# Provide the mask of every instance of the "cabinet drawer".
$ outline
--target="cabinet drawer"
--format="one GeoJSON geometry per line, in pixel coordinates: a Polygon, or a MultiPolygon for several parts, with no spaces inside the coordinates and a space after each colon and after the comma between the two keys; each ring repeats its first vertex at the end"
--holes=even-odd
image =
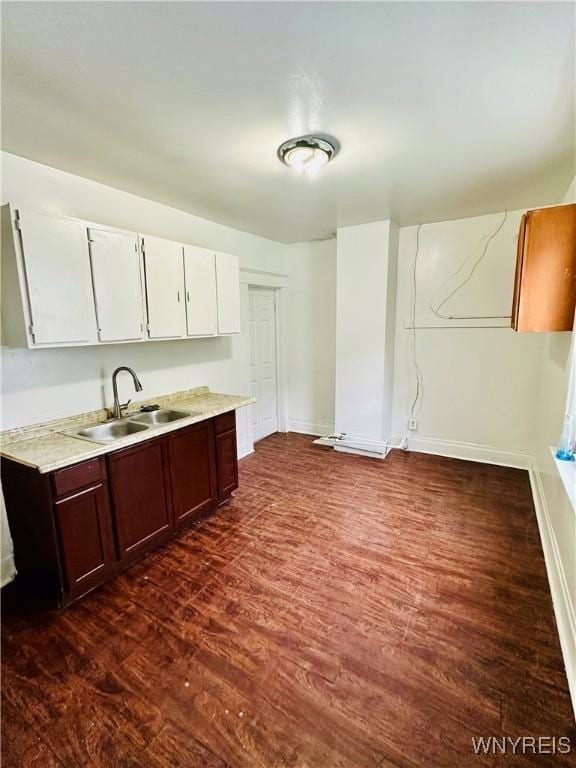
{"type": "Polygon", "coordinates": [[[218,435],[236,428],[235,418],[235,411],[231,411],[215,417],[214,421],[215,425],[215,433],[218,435]]]}
{"type": "Polygon", "coordinates": [[[52,473],[51,477],[53,490],[56,497],[59,498],[68,494],[102,480],[103,474],[102,460],[98,458],[52,473]]]}

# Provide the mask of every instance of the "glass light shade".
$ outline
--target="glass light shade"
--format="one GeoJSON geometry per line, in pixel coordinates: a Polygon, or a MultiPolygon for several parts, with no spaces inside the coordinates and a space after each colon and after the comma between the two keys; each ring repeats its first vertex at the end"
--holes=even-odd
{"type": "Polygon", "coordinates": [[[285,153],[284,162],[298,172],[308,176],[312,176],[316,175],[320,168],[329,162],[330,156],[322,149],[315,147],[297,146],[285,153]]]}

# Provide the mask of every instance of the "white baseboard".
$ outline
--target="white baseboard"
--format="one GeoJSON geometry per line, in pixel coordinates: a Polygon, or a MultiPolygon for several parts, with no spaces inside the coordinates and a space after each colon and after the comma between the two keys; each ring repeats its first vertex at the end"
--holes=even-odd
{"type": "Polygon", "coordinates": [[[287,432],[292,432],[317,436],[326,436],[332,434],[334,430],[334,424],[322,424],[296,420],[289,420],[288,425],[287,432]]]}
{"type": "MultiPolygon", "coordinates": [[[[531,469],[533,465],[533,459],[531,455],[518,452],[509,451],[479,444],[420,437],[408,434],[407,439],[407,450],[478,462],[524,469],[531,469]]],[[[391,438],[389,442],[390,446],[401,445],[402,437],[396,436],[391,438]]]]}
{"type": "Polygon", "coordinates": [[[570,598],[566,577],[553,528],[551,524],[548,505],[537,467],[535,461],[529,472],[533,497],[547,573],[553,604],[557,627],[569,688],[574,714],[576,720],[576,617],[573,605],[570,598]]]}
{"type": "Polygon", "coordinates": [[[251,454],[254,453],[254,449],[253,445],[243,444],[245,445],[238,446],[238,460],[242,459],[251,454]]]}

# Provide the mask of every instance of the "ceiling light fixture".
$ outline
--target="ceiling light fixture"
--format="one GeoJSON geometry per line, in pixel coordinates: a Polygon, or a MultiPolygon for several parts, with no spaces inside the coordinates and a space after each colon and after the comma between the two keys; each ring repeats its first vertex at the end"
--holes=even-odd
{"type": "Polygon", "coordinates": [[[328,139],[312,135],[307,135],[285,141],[278,149],[278,156],[281,161],[301,174],[310,177],[315,176],[321,167],[325,166],[338,152],[338,143],[333,139],[328,139]]]}

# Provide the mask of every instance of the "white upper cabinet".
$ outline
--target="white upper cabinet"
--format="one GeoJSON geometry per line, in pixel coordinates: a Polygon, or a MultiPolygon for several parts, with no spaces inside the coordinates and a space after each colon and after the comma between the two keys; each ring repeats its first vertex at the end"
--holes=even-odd
{"type": "Polygon", "coordinates": [[[215,254],[209,250],[193,246],[185,245],[184,249],[187,331],[188,336],[207,336],[216,335],[218,331],[215,254]]]}
{"type": "Polygon", "coordinates": [[[240,315],[240,297],[239,264],[238,257],[229,254],[217,252],[216,257],[216,280],[217,286],[218,334],[227,334],[240,333],[241,328],[240,315]]]}
{"type": "Polygon", "coordinates": [[[78,221],[19,210],[18,223],[21,241],[21,253],[25,274],[30,322],[29,334],[33,345],[57,345],[94,343],[97,339],[97,328],[86,224],[78,221]]]}
{"type": "Polygon", "coordinates": [[[143,279],[141,257],[138,246],[138,236],[134,233],[127,233],[101,229],[89,228],[90,251],[98,327],[99,340],[103,342],[138,340],[144,339],[143,288],[143,279]]]}
{"type": "Polygon", "coordinates": [[[87,345],[226,335],[240,333],[240,290],[238,257],[151,236],[125,231],[97,223],[27,211],[6,204],[0,207],[1,267],[0,295],[2,344],[6,346],[37,348],[87,345]]]}
{"type": "Polygon", "coordinates": [[[184,278],[183,246],[175,242],[147,235],[142,237],[142,248],[144,256],[148,318],[148,334],[151,339],[180,338],[186,335],[186,310],[184,296],[185,289],[184,278]]]}

